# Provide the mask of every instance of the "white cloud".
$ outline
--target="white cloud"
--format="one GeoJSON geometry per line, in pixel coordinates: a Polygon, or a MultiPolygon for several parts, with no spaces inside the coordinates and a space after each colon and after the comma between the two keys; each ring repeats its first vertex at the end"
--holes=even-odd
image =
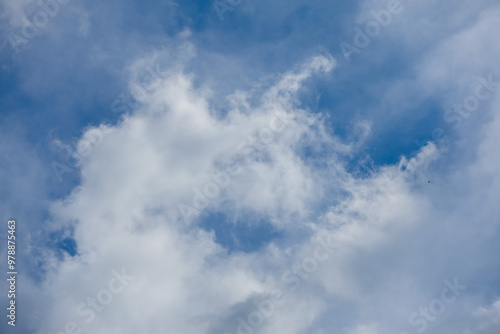
{"type": "MultiPolygon", "coordinates": [[[[295,106],[296,94],[305,79],[317,72],[329,72],[335,64],[332,59],[318,57],[280,78],[264,95],[259,105],[243,112],[235,109],[223,117],[213,112],[206,100],[206,89],[193,87],[190,77],[182,73],[165,74],[163,80],[154,82],[144,103],[134,114],[126,116],[87,156],[82,149],[81,171],[82,183],[67,199],[53,205],[51,227],[55,229],[70,225],[75,227],[74,235],[80,253],[85,255],[86,262],[79,257],[69,258],[51,268],[41,291],[52,297],[37,305],[45,311],[42,317],[47,321],[37,325],[39,332],[61,330],[67,322],[76,319],[83,329],[96,333],[112,331],[119,327],[123,333],[137,331],[146,321],[148,330],[155,332],[167,326],[173,331],[191,333],[200,332],[209,325],[208,320],[232,305],[244,302],[253,294],[267,292],[258,275],[260,267],[253,255],[238,255],[227,257],[213,240],[213,235],[185,225],[178,211],[178,203],[192,204],[193,188],[203,186],[210,173],[225,165],[235,164],[243,170],[231,183],[227,190],[209,204],[211,208],[223,210],[222,201],[231,201],[235,207],[271,216],[278,226],[287,226],[286,216],[295,213],[306,215],[308,201],[316,198],[317,185],[311,171],[304,165],[296,149],[316,121],[317,117],[295,106]],[[112,271],[123,268],[137,279],[87,325],[74,314],[76,307],[90,296],[94,296],[107,285],[112,271]],[[238,146],[265,128],[270,129],[278,125],[276,114],[285,122],[283,127],[275,127],[272,140],[260,146],[258,151],[246,153],[238,146]],[[76,280],[80,282],[77,290],[73,285],[76,280]]],[[[305,327],[308,323],[298,319],[292,327],[305,327]]],[[[84,133],[82,141],[89,137],[84,133]]]]}
{"type": "Polygon", "coordinates": [[[473,313],[473,315],[475,322],[472,328],[472,333],[489,334],[497,333],[500,326],[500,301],[494,301],[490,306],[486,307],[480,307],[476,309],[473,313]]]}
{"type": "MultiPolygon", "coordinates": [[[[256,333],[281,332],[291,333],[344,331],[350,334],[373,334],[414,330],[407,317],[420,307],[428,305],[442,289],[443,280],[459,277],[461,282],[480,281],[480,272],[498,263],[488,257],[495,248],[485,237],[497,229],[499,189],[497,142],[500,125],[498,108],[488,108],[494,120],[483,126],[481,140],[466,143],[466,150],[477,150],[477,155],[447,168],[444,148],[432,143],[426,146],[414,158],[402,158],[399,165],[381,167],[361,178],[346,172],[345,159],[360,146],[356,143],[346,143],[326,131],[321,116],[300,106],[300,90],[312,76],[331,72],[337,63],[329,57],[316,57],[279,77],[271,84],[262,83],[249,92],[237,92],[228,99],[228,113],[222,113],[213,107],[211,87],[195,84],[195,78],[183,71],[183,61],[195,56],[196,50],[189,44],[184,44],[184,51],[177,62],[161,74],[161,79],[149,82],[141,106],[130,115],[126,115],[81,162],[81,185],[67,198],[52,205],[50,229],[73,226],[80,256],[59,261],[45,253],[49,273],[41,284],[25,283],[31,294],[29,308],[40,310],[39,318],[31,318],[31,326],[41,333],[62,331],[69,321],[76,321],[84,332],[99,333],[173,332],[184,333],[238,333],[238,316],[248,322],[257,303],[277,289],[284,293],[284,301],[264,323],[251,329],[256,333]],[[208,201],[206,209],[231,215],[263,216],[292,237],[253,253],[228,253],[216,242],[213,234],[200,229],[194,216],[185,221],[179,211],[179,203],[201,210],[193,201],[197,190],[204,192],[213,174],[235,166],[242,169],[219,194],[208,201]],[[123,269],[136,278],[88,323],[74,312],[76,307],[106,288],[116,271],[123,269]],[[317,249],[319,238],[327,237],[338,249],[308,273],[301,268],[317,249]],[[304,147],[325,148],[326,154],[312,164],[303,153],[304,147]]],[[[456,322],[475,302],[465,295],[429,325],[453,330],[456,322]]],[[[140,69],[162,60],[161,52],[131,65],[131,89],[141,86],[140,69]]],[[[425,70],[417,83],[434,81],[432,68],[447,61],[438,52],[422,62],[425,70]]],[[[476,314],[494,317],[493,310],[486,309],[476,314]]],[[[479,23],[471,35],[485,31],[479,23]]],[[[443,54],[450,54],[444,43],[443,54]]],[[[368,131],[367,121],[360,124],[368,131]]]]}

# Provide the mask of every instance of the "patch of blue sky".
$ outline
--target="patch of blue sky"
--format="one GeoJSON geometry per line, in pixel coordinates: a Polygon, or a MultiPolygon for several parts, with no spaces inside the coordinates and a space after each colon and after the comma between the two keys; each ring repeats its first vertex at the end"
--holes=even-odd
{"type": "Polygon", "coordinates": [[[261,218],[256,218],[251,215],[239,215],[236,221],[224,212],[208,212],[200,216],[198,226],[207,231],[213,231],[215,234],[215,241],[227,250],[229,254],[236,252],[245,252],[249,253],[258,251],[270,243],[275,241],[283,236],[282,232],[276,229],[268,220],[261,218]]]}

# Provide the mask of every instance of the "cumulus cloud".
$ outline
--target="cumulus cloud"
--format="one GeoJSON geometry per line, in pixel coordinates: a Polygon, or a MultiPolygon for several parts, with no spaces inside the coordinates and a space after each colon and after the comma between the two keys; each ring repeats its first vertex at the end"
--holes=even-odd
{"type": "MultiPolygon", "coordinates": [[[[430,279],[422,281],[422,272],[439,264],[453,238],[438,240],[431,234],[444,235],[456,226],[468,228],[454,221],[460,213],[443,223],[439,221],[448,211],[429,199],[427,177],[440,157],[439,149],[431,142],[412,158],[402,158],[399,164],[381,168],[360,179],[346,171],[342,157],[354,148],[324,130],[320,116],[298,106],[297,93],[311,75],[333,70],[335,61],[327,57],[316,57],[279,77],[272,86],[229,98],[233,107],[225,114],[216,113],[207,101],[211,92],[204,87],[193,87],[192,77],[181,72],[165,73],[146,90],[148,95],[139,109],[123,118],[110,132],[105,126],[88,130],[106,132],[100,143],[81,162],[82,183],[66,199],[53,204],[50,226],[54,229],[72,227],[78,250],[78,256],[46,262],[47,274],[42,286],[32,286],[34,295],[51,296],[35,304],[42,314],[31,324],[41,332],[61,330],[69,324],[96,333],[114,331],[122,332],[171,330],[191,333],[224,331],[230,333],[284,331],[298,333],[313,328],[345,328],[347,333],[375,333],[383,329],[408,330],[408,317],[420,305],[426,306],[435,298],[432,291],[442,288],[444,279],[454,279],[457,269],[464,276],[467,268],[445,267],[427,272],[430,279]],[[197,211],[247,212],[268,217],[273,224],[286,231],[303,230],[305,235],[282,244],[271,243],[259,252],[228,254],[215,240],[213,234],[198,227],[198,214],[185,218],[179,208],[180,203],[197,211]],[[320,143],[334,145],[321,166],[309,162],[301,147],[320,143]],[[134,277],[119,294],[106,293],[116,272],[134,277]],[[210,177],[223,171],[231,180],[213,196],[205,185],[217,183],[210,177]],[[324,204],[328,208],[319,215],[310,209],[324,204]],[[193,200],[201,193],[208,202],[202,205],[193,200]],[[384,305],[386,312],[371,308],[378,303],[384,305]],[[386,314],[401,313],[396,322],[386,314]],[[247,97],[264,91],[260,99],[247,97]],[[411,243],[414,235],[424,244],[411,243]],[[364,313],[353,319],[355,309],[364,313]],[[411,297],[404,303],[403,295],[411,297]]],[[[485,168],[482,161],[491,157],[488,137],[481,146],[485,156],[469,168],[485,168]]],[[[493,137],[497,126],[493,122],[486,127],[493,137]]],[[[461,200],[472,202],[474,197],[464,196],[461,200]]]]}
{"type": "MultiPolygon", "coordinates": [[[[488,307],[480,307],[473,312],[473,316],[477,322],[476,326],[473,332],[476,333],[496,333],[500,325],[500,301],[496,301],[488,307]]],[[[469,334],[472,331],[468,330],[469,334]]]]}
{"type": "MultiPolygon", "coordinates": [[[[143,104],[133,114],[127,115],[111,130],[104,126],[88,129],[75,150],[81,153],[80,169],[82,182],[66,199],[53,204],[51,226],[54,230],[71,227],[80,255],[64,259],[61,263],[47,261],[47,276],[41,292],[50,295],[43,316],[47,321],[38,327],[40,332],[63,329],[68,321],[74,321],[78,305],[95,296],[106,287],[114,271],[123,270],[136,278],[123,292],[114,296],[113,307],[107,307],[87,324],[84,318],[81,327],[96,333],[121,328],[122,332],[139,330],[146,318],[148,330],[156,331],[166,327],[185,332],[200,332],[212,317],[235,305],[246,302],[252,295],[265,292],[265,284],[259,277],[260,265],[254,255],[227,256],[211,234],[191,225],[197,216],[183,218],[178,208],[183,203],[199,211],[208,210],[246,210],[271,217],[274,224],[283,227],[289,223],[285,218],[289,215],[307,216],[308,201],[317,200],[317,179],[301,159],[299,147],[308,143],[303,134],[316,128],[317,117],[297,106],[296,96],[305,80],[315,73],[330,72],[336,64],[332,58],[317,57],[278,78],[275,84],[259,91],[265,91],[256,106],[244,111],[244,101],[223,116],[213,111],[207,101],[208,91],[203,87],[193,87],[192,78],[181,72],[162,74],[162,79],[152,82],[143,104]],[[231,174],[230,184],[204,208],[191,204],[198,188],[203,192],[211,173],[216,174],[229,169],[238,171],[231,174]],[[92,151],[78,150],[91,136],[92,131],[106,133],[92,151]],[[83,282],[77,292],[69,293],[75,280],[83,282]]],[[[334,139],[317,129],[318,135],[333,143],[334,139]]]]}
{"type": "MultiPolygon", "coordinates": [[[[219,102],[210,84],[199,81],[185,64],[196,57],[198,50],[188,41],[176,49],[158,51],[131,63],[129,89],[138,101],[131,112],[122,114],[117,124],[88,127],[74,148],[79,157],[80,184],[66,198],[52,202],[45,228],[49,231],[61,231],[75,240],[77,255],[61,257],[45,249],[39,255],[45,273],[41,281],[22,281],[29,294],[21,300],[33,317],[26,321],[34,333],[56,333],[78,329],[91,333],[175,332],[180,333],[334,333],[361,334],[463,331],[458,320],[464,317],[477,319],[469,326],[489,334],[498,328],[498,303],[484,302],[474,291],[496,275],[483,278],[482,273],[500,263],[490,255],[499,250],[495,237],[498,233],[499,165],[497,150],[500,125],[499,98],[493,95],[483,106],[490,117],[477,126],[480,130],[475,141],[463,136],[455,149],[468,153],[464,159],[450,157],[450,147],[436,142],[427,143],[413,156],[402,156],[397,163],[376,167],[361,176],[349,170],[348,161],[366,141],[372,140],[371,123],[363,119],[359,123],[360,134],[353,143],[339,137],[327,127],[325,115],[302,104],[302,92],[316,77],[335,76],[337,61],[328,55],[314,56],[282,74],[267,77],[248,90],[238,91],[219,102]],[[218,242],[214,232],[200,225],[209,213],[223,213],[237,224],[251,224],[262,218],[285,235],[252,252],[231,252],[218,242]]],[[[395,104],[409,96],[400,92],[419,86],[420,98],[437,86],[455,81],[462,89],[471,73],[485,71],[479,60],[460,78],[451,71],[434,71],[446,63],[461,66],[471,55],[455,55],[457,45],[474,40],[482,51],[486,44],[472,37],[483,36],[494,21],[493,14],[483,13],[470,29],[454,35],[419,62],[416,82],[392,82],[381,89],[381,96],[395,104]]],[[[498,288],[490,287],[488,293],[499,294],[498,288]]],[[[87,25],[83,19],[81,33],[85,35],[87,25]]],[[[189,38],[191,30],[184,30],[182,38],[189,38]]],[[[472,56],[481,58],[481,51],[472,56]]]]}

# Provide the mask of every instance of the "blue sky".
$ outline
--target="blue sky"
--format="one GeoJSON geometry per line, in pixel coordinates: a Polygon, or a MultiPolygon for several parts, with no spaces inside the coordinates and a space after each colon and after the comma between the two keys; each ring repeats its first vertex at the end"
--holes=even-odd
{"type": "MultiPolygon", "coordinates": [[[[0,0],[0,205],[3,222],[15,217],[18,221],[19,303],[17,327],[0,322],[1,333],[120,333],[169,331],[188,333],[285,333],[400,334],[454,332],[462,334],[495,334],[500,326],[500,278],[498,254],[500,181],[498,145],[500,124],[498,20],[500,7],[495,0],[461,1],[430,0],[294,1],[223,0],[219,1],[161,1],[0,0]],[[123,270],[135,277],[128,282],[115,278],[123,270]],[[96,297],[102,308],[90,306],[88,297],[96,297]],[[112,288],[117,280],[123,283],[123,290],[112,288]]],[[[6,227],[0,230],[2,259],[6,253],[6,227]]],[[[9,303],[2,292],[1,305],[9,303]]],[[[0,289],[9,291],[5,280],[0,289]]]]}

